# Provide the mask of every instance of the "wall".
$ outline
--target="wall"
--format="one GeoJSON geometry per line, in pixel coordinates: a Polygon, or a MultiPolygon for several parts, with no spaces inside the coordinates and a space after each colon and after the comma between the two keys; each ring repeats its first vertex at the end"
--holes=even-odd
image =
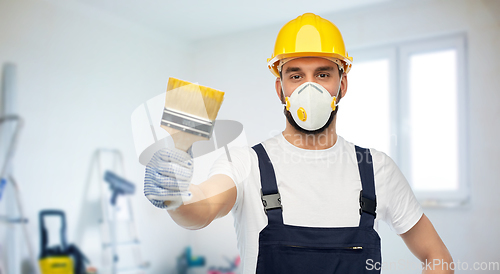
{"type": "MultiPolygon", "coordinates": [[[[500,208],[494,197],[500,190],[500,175],[496,167],[500,165],[498,154],[500,146],[496,140],[500,137],[500,130],[495,120],[499,113],[496,103],[500,98],[498,88],[500,81],[495,75],[499,70],[500,58],[500,6],[498,1],[458,0],[430,1],[397,1],[353,11],[334,14],[319,14],[335,23],[342,32],[348,48],[360,48],[386,44],[396,41],[430,37],[464,30],[468,37],[468,106],[466,110],[469,127],[469,169],[472,200],[468,207],[457,209],[425,209],[425,213],[431,220],[456,262],[467,262],[471,268],[474,262],[496,262],[500,252],[498,230],[500,226],[500,220],[495,217],[500,208]]],[[[251,145],[264,140],[283,129],[285,121],[278,98],[274,90],[274,79],[266,67],[266,58],[270,57],[278,31],[285,22],[270,26],[264,28],[201,40],[195,43],[196,80],[203,84],[222,89],[226,92],[225,101],[218,117],[240,121],[244,124],[248,140],[251,145]]],[[[384,224],[380,224],[383,246],[383,257],[385,262],[397,262],[401,259],[411,262],[418,262],[405,245],[403,241],[384,224]]],[[[215,239],[233,241],[232,227],[220,227],[210,239],[199,238],[198,246],[202,248],[210,245],[215,239]]],[[[411,270],[384,271],[384,273],[416,273],[411,270]]],[[[340,111],[338,119],[343,119],[340,111]]]]}
{"type": "MultiPolygon", "coordinates": [[[[0,5],[0,63],[11,62],[17,64],[17,110],[26,122],[21,138],[14,165],[14,174],[21,187],[35,251],[39,254],[38,210],[57,207],[66,211],[68,222],[68,242],[79,242],[96,265],[101,263],[98,253],[100,241],[97,223],[99,206],[95,196],[87,198],[85,192],[92,153],[98,148],[116,148],[123,151],[128,178],[137,184],[137,194],[133,199],[139,232],[142,236],[144,256],[152,263],[152,273],[171,272],[175,266],[175,258],[187,242],[185,231],[176,225],[164,211],[152,207],[142,193],[142,185],[144,168],[138,164],[130,127],[130,115],[135,108],[148,99],[164,91],[168,76],[186,77],[190,60],[188,56],[189,45],[174,37],[164,33],[155,33],[111,15],[65,1],[1,0],[0,5]]],[[[25,250],[22,235],[17,233],[19,252],[25,250]]],[[[91,189],[96,189],[98,182],[95,176],[90,181],[91,189]]]]}

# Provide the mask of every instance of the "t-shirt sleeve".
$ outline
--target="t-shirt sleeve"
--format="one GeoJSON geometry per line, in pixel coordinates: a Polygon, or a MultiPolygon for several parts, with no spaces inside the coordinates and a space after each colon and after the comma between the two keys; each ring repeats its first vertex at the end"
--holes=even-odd
{"type": "Polygon", "coordinates": [[[244,182],[248,177],[250,173],[251,167],[251,158],[252,154],[250,147],[232,147],[223,154],[216,159],[209,173],[208,178],[214,175],[219,174],[223,174],[228,176],[232,179],[235,184],[237,191],[237,197],[234,205],[232,211],[236,210],[242,202],[244,189],[244,182]]]}
{"type": "Polygon", "coordinates": [[[412,228],[420,219],[424,211],[416,198],[408,182],[394,161],[387,155],[383,154],[383,166],[381,171],[386,184],[386,196],[387,204],[386,213],[383,220],[398,234],[403,234],[412,228]]]}

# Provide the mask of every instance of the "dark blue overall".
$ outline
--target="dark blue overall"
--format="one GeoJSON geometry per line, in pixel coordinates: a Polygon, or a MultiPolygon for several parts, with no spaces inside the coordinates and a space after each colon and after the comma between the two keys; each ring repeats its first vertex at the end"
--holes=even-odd
{"type": "Polygon", "coordinates": [[[279,194],[274,170],[270,160],[262,144],[258,144],[251,148],[257,152],[258,158],[262,191],[262,200],[268,219],[268,225],[259,233],[259,250],[256,274],[276,274],[333,273],[346,274],[369,273],[381,273],[373,267],[376,262],[381,263],[381,252],[379,235],[373,228],[375,216],[376,204],[374,178],[371,154],[369,150],[355,146],[362,187],[360,194],[360,222],[358,227],[303,227],[283,224],[281,199],[279,194]]]}

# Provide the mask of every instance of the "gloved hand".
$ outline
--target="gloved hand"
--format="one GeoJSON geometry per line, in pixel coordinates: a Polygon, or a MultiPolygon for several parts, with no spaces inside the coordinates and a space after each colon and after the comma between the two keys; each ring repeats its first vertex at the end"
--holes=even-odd
{"type": "Polygon", "coordinates": [[[146,167],[144,189],[144,193],[150,202],[157,207],[164,209],[174,209],[182,205],[184,201],[188,201],[191,197],[191,192],[188,190],[193,171],[193,159],[191,150],[187,153],[177,149],[162,148],[155,153],[146,167]],[[168,206],[164,204],[164,201],[171,201],[168,206]]]}

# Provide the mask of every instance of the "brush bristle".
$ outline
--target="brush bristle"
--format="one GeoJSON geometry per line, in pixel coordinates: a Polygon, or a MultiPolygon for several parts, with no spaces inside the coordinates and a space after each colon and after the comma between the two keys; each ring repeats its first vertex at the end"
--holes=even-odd
{"type": "Polygon", "coordinates": [[[204,118],[211,120],[215,120],[223,100],[224,96],[224,92],[210,88],[174,78],[169,78],[166,95],[165,104],[165,108],[173,109],[192,115],[204,118]]]}

